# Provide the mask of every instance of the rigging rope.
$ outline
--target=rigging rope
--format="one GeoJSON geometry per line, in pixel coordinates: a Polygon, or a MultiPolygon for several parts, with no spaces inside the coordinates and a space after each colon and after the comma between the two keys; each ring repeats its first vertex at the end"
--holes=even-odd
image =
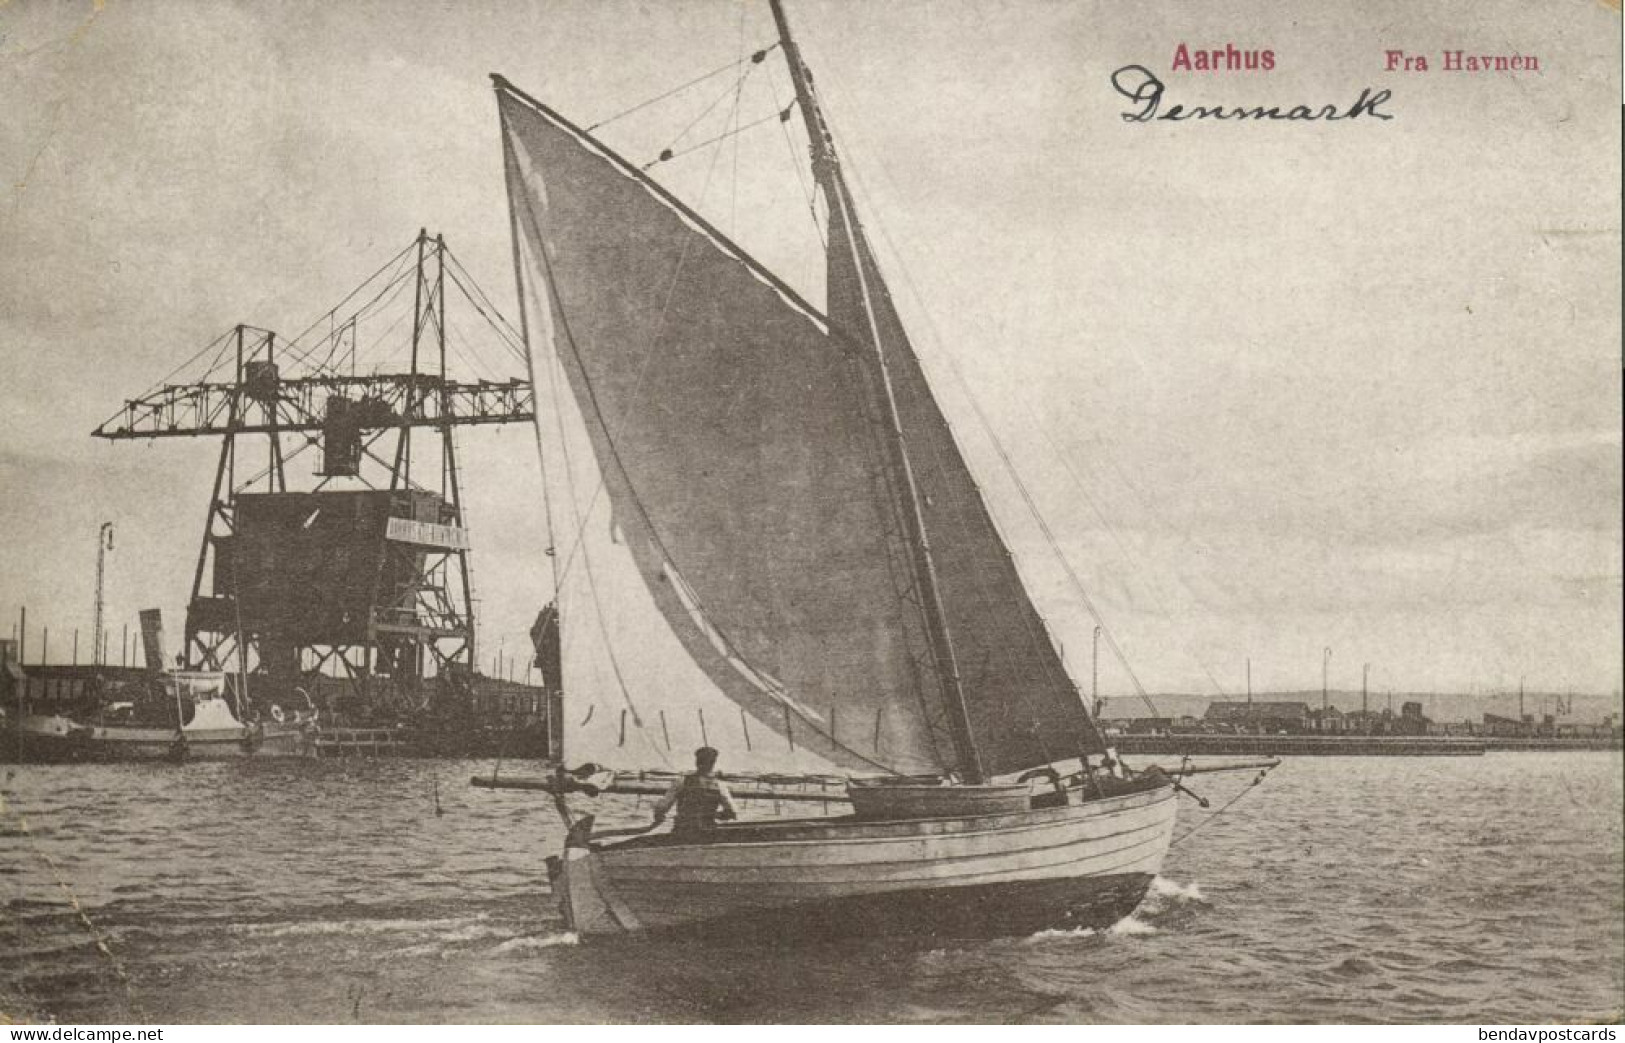
{"type": "MultiPolygon", "coordinates": [[[[584,539],[585,529],[605,480],[601,474],[592,498],[584,513],[580,509],[574,485],[574,468],[569,457],[568,436],[564,429],[562,404],[559,397],[559,371],[562,367],[562,360],[556,352],[549,354],[548,384],[564,467],[564,479],[569,488],[572,513],[577,516],[577,547],[581,550],[583,565],[599,631],[610,661],[611,669],[624,701],[641,730],[641,716],[633,699],[611,641],[596,580],[584,539]]],[[[560,319],[566,341],[574,348],[574,339],[566,316],[560,307],[560,319]]],[[[550,260],[544,247],[540,255],[550,286],[553,279],[550,260]]],[[[534,216],[527,207],[526,213],[532,225],[531,234],[537,241],[545,243],[545,239],[534,225],[534,216]]],[[[562,588],[564,571],[555,566],[555,592],[562,588]]],[[[656,754],[666,759],[656,746],[656,754]]]]}
{"type": "MultiPolygon", "coordinates": [[[[385,272],[401,264],[417,245],[416,237],[408,245],[359,284],[336,305],[320,316],[301,332],[286,342],[290,346],[297,345],[323,322],[329,320],[385,272]]],[[[309,347],[301,354],[294,357],[290,360],[294,364],[305,362],[325,341],[325,339],[309,347]]],[[[404,273],[396,272],[386,281],[385,290],[396,280],[402,278],[404,273]]]]}
{"type": "MultiPolygon", "coordinates": [[[[753,65],[748,68],[726,89],[716,97],[702,110],[661,150],[656,159],[639,169],[646,170],[657,163],[674,157],[674,151],[679,143],[708,115],[732,93],[736,107],[744,84],[754,70],[753,65]]],[[[717,157],[713,157],[712,171],[717,157]]],[[[708,170],[707,180],[711,177],[708,170]]]]}
{"type": "Polygon", "coordinates": [[[780,44],[776,42],[767,47],[757,51],[746,58],[740,58],[725,64],[611,116],[587,126],[584,130],[589,133],[670,97],[687,89],[739,66],[748,60],[753,64],[758,64],[780,44]]]}
{"type": "Polygon", "coordinates": [[[745,131],[775,119],[782,123],[788,121],[794,105],[777,112],[769,114],[681,150],[674,151],[670,148],[663,150],[657,158],[644,165],[641,169],[646,171],[661,163],[676,159],[708,146],[737,136],[745,131]]]}
{"type": "MultiPolygon", "coordinates": [[[[371,299],[346,316],[344,325],[334,325],[329,335],[311,345],[302,355],[294,359],[295,363],[310,360],[325,343],[329,349],[320,362],[311,362],[311,375],[316,376],[330,374],[339,375],[335,360],[342,339],[336,334],[347,326],[351,328],[350,359],[352,371],[355,367],[358,354],[356,340],[359,334],[359,324],[363,318],[390,308],[403,293],[410,280],[407,273],[412,270],[404,266],[391,276],[371,299]]],[[[331,325],[339,308],[333,308],[325,316],[331,325]]],[[[290,344],[298,344],[306,334],[302,334],[290,344]]]]}
{"type": "Polygon", "coordinates": [[[1217,810],[1187,831],[1176,838],[1170,844],[1170,849],[1177,846],[1223,814],[1232,806],[1261,784],[1271,769],[1265,767],[1248,785],[1217,810]]]}
{"type": "Polygon", "coordinates": [[[518,363],[526,364],[527,358],[523,346],[523,337],[496,308],[478,285],[455,258],[448,258],[454,262],[448,270],[454,285],[460,290],[465,300],[482,317],[498,336],[499,340],[518,363]]]}
{"type": "MultiPolygon", "coordinates": [[[[818,216],[816,205],[816,188],[808,185],[802,170],[801,159],[790,137],[788,120],[781,120],[782,135],[790,154],[791,167],[795,174],[803,196],[806,202],[812,225],[822,251],[827,254],[827,244],[822,223],[818,216]]],[[[780,108],[776,87],[770,75],[766,80],[776,109],[787,112],[794,104],[780,108]]]]}
{"type": "MultiPolygon", "coordinates": [[[[1156,581],[1154,575],[1131,550],[1091,493],[1088,486],[1074,468],[1072,460],[1061,448],[1043,425],[1035,424],[1079,493],[1111,537],[1124,559],[1131,567],[1149,577],[1152,596],[1158,611],[1166,623],[1173,624],[1172,614],[1166,607],[1167,600],[1166,593],[1156,581]]],[[[1222,695],[1227,695],[1202,657],[1187,644],[1184,649],[1197,663],[1215,689],[1222,695]]]]}
{"type": "MultiPolygon", "coordinates": [[[[730,201],[728,235],[736,238],[738,233],[737,214],[739,148],[739,140],[737,136],[733,139],[733,150],[730,189],[730,201]]],[[[747,6],[740,4],[738,27],[738,52],[744,57],[747,6]]],[[[736,96],[731,115],[731,122],[737,135],[741,94],[736,96]]]]}
{"type": "MultiPolygon", "coordinates": [[[[1039,653],[1035,658],[1047,683],[1059,683],[1070,689],[1076,689],[1063,671],[1060,678],[1054,676],[1056,667],[1041,654],[1050,640],[1041,616],[1037,618],[1038,627],[1034,628],[1034,619],[1022,612],[1019,616],[1020,633],[1027,639],[1029,649],[1039,653]]],[[[956,523],[962,528],[970,527],[979,521],[976,511],[978,505],[997,538],[1001,539],[1007,548],[1009,543],[997,519],[987,505],[986,499],[972,480],[973,504],[951,495],[947,496],[948,506],[956,523]]],[[[930,502],[929,492],[924,490],[925,483],[930,481],[932,471],[938,476],[950,475],[957,463],[946,457],[937,440],[923,440],[930,459],[919,458],[920,473],[924,476],[921,489],[926,501],[930,502]]],[[[855,266],[862,267],[865,262],[858,247],[861,242],[871,264],[875,266],[878,274],[878,261],[874,257],[854,210],[840,206],[844,221],[849,225],[848,234],[855,266]]],[[[979,570],[972,572],[972,596],[978,601],[989,618],[994,617],[999,607],[992,585],[979,570]]],[[[1021,690],[1025,709],[1036,723],[1041,717],[1040,707],[1035,704],[1033,691],[1022,685],[1021,690]]],[[[923,368],[923,363],[908,341],[906,331],[903,331],[903,343],[890,346],[923,368]]],[[[943,419],[943,433],[963,460],[963,450],[944,414],[943,419]]],[[[968,664],[960,663],[961,687],[968,687],[973,682],[966,672],[968,664]]],[[[888,300],[893,299],[890,290],[882,283],[876,292],[888,300]]],[[[876,348],[881,353],[883,366],[886,347],[877,343],[876,348]]],[[[873,306],[866,291],[864,304],[872,312],[873,306]]],[[[1046,749],[1044,754],[1047,763],[1053,760],[1046,749]]],[[[872,331],[878,342],[878,327],[872,331]]],[[[829,126],[828,114],[824,113],[824,121],[829,126]]],[[[1094,734],[1104,742],[1096,727],[1094,734]]],[[[1041,747],[1043,743],[1041,736],[1036,736],[1041,747]]],[[[945,486],[948,481],[939,477],[945,486]]]]}
{"type": "MultiPolygon", "coordinates": [[[[1004,468],[1016,486],[1029,513],[1038,525],[1045,540],[1089,614],[1100,627],[1109,649],[1127,674],[1138,695],[1152,711],[1153,716],[1161,716],[1158,710],[1072,566],[1060,549],[1059,542],[1038,508],[1030,492],[972,390],[969,382],[950,353],[939,350],[939,355],[946,360],[950,373],[956,378],[977,419],[997,453],[1004,468]]],[[[906,267],[899,263],[897,267],[902,274],[905,283],[916,300],[923,300],[906,267]]],[[[877,216],[876,225],[895,256],[900,256],[883,222],[877,216]]],[[[940,346],[942,340],[927,310],[925,317],[930,332],[940,346]]],[[[861,187],[862,178],[854,170],[854,178],[861,187]]]]}

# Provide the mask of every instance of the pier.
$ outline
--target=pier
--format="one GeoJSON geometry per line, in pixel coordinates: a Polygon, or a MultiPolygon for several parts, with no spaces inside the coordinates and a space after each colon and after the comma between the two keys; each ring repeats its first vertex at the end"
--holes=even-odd
{"type": "Polygon", "coordinates": [[[1264,756],[1482,756],[1489,747],[1484,739],[1466,737],[1420,737],[1317,735],[1234,735],[1200,734],[1146,735],[1126,734],[1115,738],[1117,749],[1123,754],[1264,756]]]}
{"type": "Polygon", "coordinates": [[[315,742],[316,756],[324,758],[358,756],[417,756],[422,752],[415,733],[387,727],[361,728],[324,728],[318,732],[315,742]]]}

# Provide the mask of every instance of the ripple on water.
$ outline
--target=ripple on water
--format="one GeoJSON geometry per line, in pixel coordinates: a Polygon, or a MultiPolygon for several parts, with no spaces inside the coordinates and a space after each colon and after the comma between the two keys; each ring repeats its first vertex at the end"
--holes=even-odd
{"type": "MultiPolygon", "coordinates": [[[[1468,757],[1400,767],[1380,759],[1312,758],[1290,763],[1203,833],[1175,849],[1136,913],[1105,931],[1044,931],[1025,938],[921,948],[867,943],[709,951],[699,968],[689,947],[596,945],[564,932],[545,890],[541,862],[562,840],[549,807],[521,795],[450,791],[451,779],[489,773],[490,765],[399,761],[16,768],[6,798],[33,826],[25,842],[54,863],[132,981],[128,996],[41,857],[7,861],[0,879],[5,946],[21,958],[0,959],[0,1001],[70,1021],[127,1020],[136,1002],[156,1020],[335,1021],[365,1020],[652,1021],[1048,1021],[1201,1022],[1569,1020],[1617,1012],[1625,982],[1625,915],[1620,908],[1622,788],[1617,754],[1468,757]],[[435,817],[430,793],[437,778],[447,814],[435,817]]],[[[600,820],[611,826],[646,820],[646,805],[605,799],[600,820]]],[[[1225,803],[1227,780],[1216,776],[1205,795],[1225,803]]],[[[1181,809],[1181,832],[1205,814],[1189,804],[1181,809]]]]}

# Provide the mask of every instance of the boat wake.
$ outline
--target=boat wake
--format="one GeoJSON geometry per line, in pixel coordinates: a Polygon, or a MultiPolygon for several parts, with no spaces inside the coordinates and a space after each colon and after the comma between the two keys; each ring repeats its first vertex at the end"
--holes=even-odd
{"type": "Polygon", "coordinates": [[[1138,911],[1154,913],[1183,905],[1193,904],[1206,905],[1210,904],[1197,883],[1182,884],[1167,877],[1159,876],[1154,878],[1138,911]]]}
{"type": "Polygon", "coordinates": [[[565,931],[539,936],[524,936],[512,938],[496,946],[492,954],[503,955],[518,952],[525,952],[563,946],[573,946],[579,943],[579,936],[574,932],[565,931]]]}
{"type": "Polygon", "coordinates": [[[1132,913],[1108,929],[1107,933],[1115,937],[1134,936],[1155,934],[1159,931],[1158,927],[1139,918],[1137,913],[1132,913]]]}
{"type": "Polygon", "coordinates": [[[572,932],[562,932],[539,935],[518,935],[499,929],[475,925],[469,928],[438,934],[429,941],[388,951],[387,956],[409,959],[422,958],[435,958],[442,960],[501,957],[578,944],[577,935],[572,932]],[[492,945],[470,945],[474,942],[489,942],[501,939],[492,945]]]}
{"type": "Polygon", "coordinates": [[[1087,927],[1080,928],[1060,929],[1048,929],[1037,932],[1029,936],[1027,940],[1031,942],[1049,941],[1060,939],[1077,939],[1093,937],[1099,933],[1095,929],[1087,927]]]}
{"type": "Polygon", "coordinates": [[[465,932],[490,930],[472,922],[486,919],[489,914],[481,913],[473,917],[457,917],[438,920],[364,918],[235,924],[229,928],[231,933],[263,938],[276,938],[341,935],[371,935],[422,931],[426,928],[444,927],[449,929],[446,938],[450,940],[472,940],[468,937],[457,937],[465,932]]]}
{"type": "Polygon", "coordinates": [[[1042,930],[1029,936],[1028,941],[1038,942],[1062,939],[1077,939],[1105,935],[1116,937],[1129,937],[1156,934],[1164,927],[1171,925],[1166,922],[1172,914],[1198,906],[1206,906],[1210,904],[1196,882],[1185,884],[1160,876],[1153,879],[1144,899],[1134,911],[1103,931],[1087,927],[1042,930]]]}

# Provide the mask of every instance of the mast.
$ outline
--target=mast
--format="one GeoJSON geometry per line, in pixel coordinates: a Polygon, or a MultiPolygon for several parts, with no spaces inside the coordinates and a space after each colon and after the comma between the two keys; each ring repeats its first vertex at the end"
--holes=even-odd
{"type": "Polygon", "coordinates": [[[832,138],[812,88],[811,79],[794,39],[781,0],[769,1],[811,144],[814,178],[824,191],[832,219],[841,221],[856,272],[885,398],[888,438],[906,494],[905,522],[917,584],[923,595],[921,605],[962,773],[969,784],[981,784],[987,779],[971,729],[966,701],[924,519],[921,498],[903,434],[898,408],[861,253],[865,240],[854,216],[850,196],[841,174],[832,138]]]}

